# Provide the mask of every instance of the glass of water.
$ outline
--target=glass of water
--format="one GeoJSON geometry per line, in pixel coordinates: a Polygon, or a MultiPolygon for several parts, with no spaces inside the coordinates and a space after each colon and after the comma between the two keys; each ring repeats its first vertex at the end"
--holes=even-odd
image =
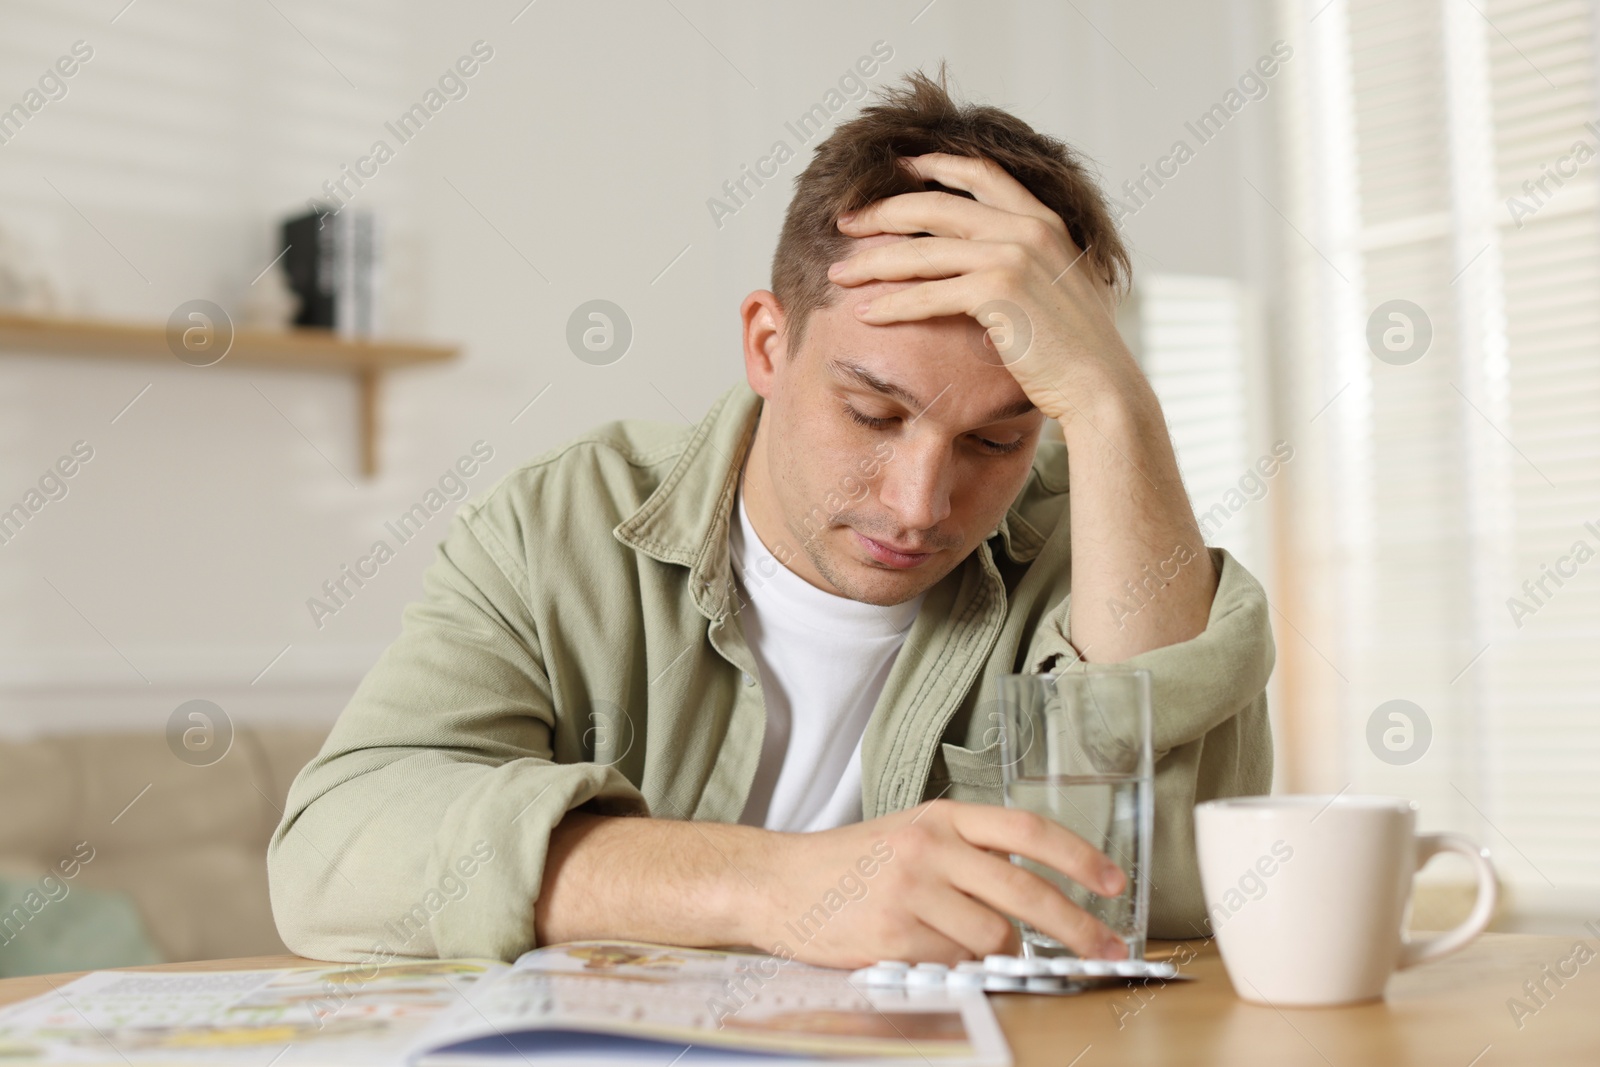
{"type": "MultiPolygon", "coordinates": [[[[1081,662],[1058,674],[1005,675],[998,680],[1002,765],[1006,806],[1037,812],[1072,831],[1117,864],[1127,876],[1122,893],[1105,897],[1052,869],[1015,854],[1011,860],[1054,884],[1075,904],[1097,918],[1127,943],[1130,957],[1143,958],[1148,924],[1149,872],[1153,823],[1153,780],[1151,682],[1148,670],[1081,662]]],[[[1020,922],[1025,954],[1031,956],[1072,954],[1059,940],[1020,922]]]]}

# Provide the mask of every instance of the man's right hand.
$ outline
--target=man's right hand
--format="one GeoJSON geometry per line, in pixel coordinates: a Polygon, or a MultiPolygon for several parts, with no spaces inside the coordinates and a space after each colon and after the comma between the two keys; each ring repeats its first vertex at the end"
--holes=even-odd
{"type": "Polygon", "coordinates": [[[733,824],[570,812],[554,830],[534,911],[539,944],[608,937],[690,946],[744,944],[826,967],[861,967],[883,959],[953,962],[997,952],[1016,953],[1020,946],[1010,915],[1089,957],[1126,957],[1126,945],[1043,878],[1009,861],[1013,853],[1051,868],[1101,894],[1118,894],[1127,882],[1124,873],[1074,833],[1034,813],[992,805],[937,800],[869,821],[812,833],[783,833],[733,824]]]}
{"type": "Polygon", "coordinates": [[[866,822],[814,833],[772,833],[750,842],[756,853],[755,870],[748,872],[756,889],[742,933],[753,946],[775,953],[785,947],[800,961],[836,967],[862,967],[883,959],[952,963],[993,953],[1017,953],[1017,932],[1006,916],[1016,917],[1086,957],[1127,958],[1126,943],[1042,878],[1009,860],[1011,852],[1060,872],[1097,893],[1114,895],[1123,889],[1127,876],[1106,857],[1069,830],[1033,813],[991,805],[937,800],[866,822]]]}

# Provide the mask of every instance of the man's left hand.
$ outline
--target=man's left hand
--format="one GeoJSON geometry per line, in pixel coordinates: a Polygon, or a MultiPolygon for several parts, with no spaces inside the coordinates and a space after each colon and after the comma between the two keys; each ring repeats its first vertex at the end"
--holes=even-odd
{"type": "Polygon", "coordinates": [[[1084,250],[1077,247],[1063,220],[999,165],[985,158],[932,153],[900,159],[902,166],[917,177],[971,193],[975,200],[940,191],[911,192],[879,200],[839,220],[840,231],[857,239],[881,233],[931,235],[866,248],[832,266],[829,279],[844,288],[875,281],[929,280],[873,299],[857,314],[861,321],[876,325],[962,314],[970,315],[988,329],[998,362],[1004,363],[1038,409],[1058,421],[1074,413],[1077,399],[1105,387],[1126,384],[1139,372],[1115,325],[1113,293],[1084,250]]]}

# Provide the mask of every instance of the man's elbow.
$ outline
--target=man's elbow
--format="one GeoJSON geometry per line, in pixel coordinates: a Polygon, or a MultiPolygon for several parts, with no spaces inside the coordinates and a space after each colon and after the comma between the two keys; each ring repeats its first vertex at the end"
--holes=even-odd
{"type": "Polygon", "coordinates": [[[273,916],[279,936],[290,952],[307,958],[322,959],[333,958],[326,955],[327,946],[316,928],[315,917],[319,910],[312,882],[301,865],[296,845],[286,843],[281,827],[269,843],[266,856],[269,896],[273,916]]]}
{"type": "Polygon", "coordinates": [[[326,859],[318,856],[301,836],[280,826],[268,845],[266,859],[270,904],[278,934],[290,952],[305,958],[338,962],[363,962],[371,957],[373,945],[362,946],[339,912],[340,894],[349,895],[354,888],[342,885],[341,876],[326,859]]]}

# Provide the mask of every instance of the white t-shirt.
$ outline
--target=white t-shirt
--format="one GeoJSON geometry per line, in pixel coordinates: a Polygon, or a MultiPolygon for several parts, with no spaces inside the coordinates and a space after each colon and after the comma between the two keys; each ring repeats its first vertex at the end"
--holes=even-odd
{"type": "Polygon", "coordinates": [[[903,604],[886,607],[851,600],[819,589],[785,567],[769,552],[751,525],[740,491],[737,503],[739,522],[730,526],[730,559],[745,605],[739,610],[743,632],[759,669],[767,718],[761,756],[741,823],[783,831],[815,831],[858,822],[862,819],[860,744],[865,727],[925,594],[903,604]]]}

